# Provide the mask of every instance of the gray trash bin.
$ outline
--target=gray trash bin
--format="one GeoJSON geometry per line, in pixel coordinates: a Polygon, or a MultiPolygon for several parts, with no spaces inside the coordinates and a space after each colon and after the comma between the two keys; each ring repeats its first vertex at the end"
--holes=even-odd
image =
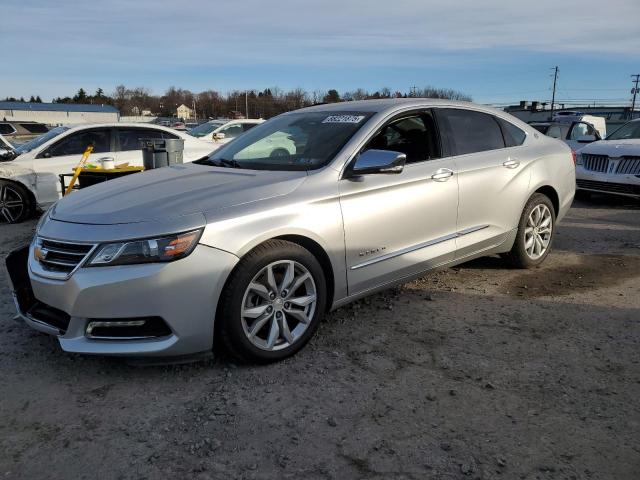
{"type": "Polygon", "coordinates": [[[140,139],[143,156],[143,163],[145,170],[154,169],[176,164],[183,164],[184,139],[140,139]]]}

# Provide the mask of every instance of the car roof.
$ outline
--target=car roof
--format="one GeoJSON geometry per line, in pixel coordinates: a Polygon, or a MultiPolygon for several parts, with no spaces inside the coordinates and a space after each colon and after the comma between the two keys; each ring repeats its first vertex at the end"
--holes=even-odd
{"type": "Polygon", "coordinates": [[[377,99],[320,104],[298,110],[296,111],[329,111],[368,112],[373,113],[392,112],[395,110],[401,110],[414,107],[421,108],[439,106],[461,107],[469,109],[484,111],[488,113],[504,115],[506,112],[490,107],[470,102],[445,99],[423,98],[394,98],[390,99],[377,99]]]}

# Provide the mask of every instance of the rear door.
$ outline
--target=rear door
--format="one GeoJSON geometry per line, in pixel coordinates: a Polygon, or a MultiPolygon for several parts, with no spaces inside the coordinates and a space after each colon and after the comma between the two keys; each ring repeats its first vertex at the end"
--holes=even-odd
{"type": "Polygon", "coordinates": [[[112,156],[113,152],[111,133],[109,128],[95,128],[82,130],[70,133],[38,154],[33,163],[36,174],[36,185],[39,203],[47,204],[56,201],[61,194],[61,187],[58,174],[66,174],[73,173],[73,169],[78,165],[86,148],[90,145],[95,146],[88,162],[94,162],[104,156],[112,156]]]}
{"type": "Polygon", "coordinates": [[[387,122],[369,141],[363,150],[378,149],[403,152],[407,155],[407,163],[400,174],[368,174],[355,179],[345,178],[339,181],[340,196],[345,236],[347,275],[349,294],[353,295],[420,272],[453,259],[455,248],[455,238],[458,192],[454,161],[443,156],[435,120],[429,109],[403,114],[387,122]]]}
{"type": "Polygon", "coordinates": [[[116,148],[115,159],[117,165],[126,163],[130,166],[143,166],[142,149],[141,143],[144,139],[155,140],[159,140],[171,138],[179,138],[179,137],[159,129],[139,127],[117,127],[114,129],[115,135],[115,144],[116,148]]]}
{"type": "Polygon", "coordinates": [[[530,174],[526,166],[531,160],[523,143],[527,134],[511,123],[487,113],[461,108],[443,108],[436,110],[437,116],[444,128],[445,138],[453,152],[458,175],[459,199],[457,222],[457,245],[456,258],[461,258],[496,245],[505,240],[507,234],[517,226],[526,193],[528,189],[530,174]]]}

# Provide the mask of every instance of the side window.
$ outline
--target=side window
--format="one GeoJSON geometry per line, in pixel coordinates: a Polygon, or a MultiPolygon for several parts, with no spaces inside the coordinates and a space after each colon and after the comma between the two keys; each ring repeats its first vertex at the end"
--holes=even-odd
{"type": "Polygon", "coordinates": [[[579,122],[574,124],[572,128],[569,136],[569,140],[577,140],[581,137],[588,135],[596,135],[595,130],[591,126],[583,122],[579,122]]]}
{"type": "Polygon", "coordinates": [[[26,130],[28,132],[34,134],[41,134],[46,133],[49,131],[45,124],[37,123],[23,123],[19,125],[26,130]]]}
{"type": "Polygon", "coordinates": [[[258,125],[259,124],[251,123],[244,123],[245,124],[242,124],[243,128],[243,132],[244,130],[245,132],[258,125]]]}
{"type": "Polygon", "coordinates": [[[243,128],[241,124],[233,124],[219,131],[219,133],[223,133],[225,134],[225,138],[228,139],[234,138],[238,136],[244,132],[243,128]]]}
{"type": "Polygon", "coordinates": [[[547,131],[546,135],[553,138],[564,140],[567,136],[569,127],[565,125],[550,125],[547,131]]]}
{"type": "Polygon", "coordinates": [[[504,148],[505,144],[500,126],[493,116],[485,113],[470,110],[458,109],[443,109],[442,112],[447,121],[448,121],[456,154],[461,155],[504,148]]]}
{"type": "Polygon", "coordinates": [[[162,132],[157,130],[145,129],[124,129],[118,128],[117,132],[119,151],[126,151],[141,150],[140,140],[145,139],[162,139],[162,132]]]}
{"type": "Polygon", "coordinates": [[[5,135],[7,135],[12,134],[16,132],[16,130],[11,124],[5,123],[0,123],[0,134],[5,135]]]}
{"type": "Polygon", "coordinates": [[[433,116],[429,113],[412,115],[393,121],[382,128],[366,145],[365,150],[373,149],[394,151],[405,153],[407,157],[407,164],[441,157],[438,134],[433,116]]]}
{"type": "Polygon", "coordinates": [[[507,147],[510,147],[522,145],[526,137],[526,133],[522,130],[511,123],[501,118],[497,118],[497,120],[500,125],[502,129],[503,134],[505,143],[507,147]]]}
{"type": "Polygon", "coordinates": [[[53,157],[68,155],[82,155],[89,145],[94,145],[93,153],[105,153],[110,151],[110,131],[107,129],[102,129],[98,130],[91,130],[78,132],[70,135],[48,149],[48,153],[53,157]]]}

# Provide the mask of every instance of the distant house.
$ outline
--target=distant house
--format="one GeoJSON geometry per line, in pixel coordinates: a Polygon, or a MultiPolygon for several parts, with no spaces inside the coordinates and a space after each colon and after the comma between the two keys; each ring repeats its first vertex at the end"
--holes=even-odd
{"type": "Polygon", "coordinates": [[[13,121],[34,121],[44,123],[49,125],[66,124],[101,123],[118,122],[120,114],[117,108],[110,105],[98,104],[79,104],[45,103],[18,102],[0,101],[0,120],[13,121]]]}
{"type": "Polygon", "coordinates": [[[241,111],[231,110],[229,114],[229,118],[234,119],[245,119],[245,115],[240,112],[241,111]]]}
{"type": "Polygon", "coordinates": [[[177,107],[177,117],[180,118],[187,120],[187,119],[191,119],[193,116],[193,110],[182,103],[181,105],[177,107]]]}

